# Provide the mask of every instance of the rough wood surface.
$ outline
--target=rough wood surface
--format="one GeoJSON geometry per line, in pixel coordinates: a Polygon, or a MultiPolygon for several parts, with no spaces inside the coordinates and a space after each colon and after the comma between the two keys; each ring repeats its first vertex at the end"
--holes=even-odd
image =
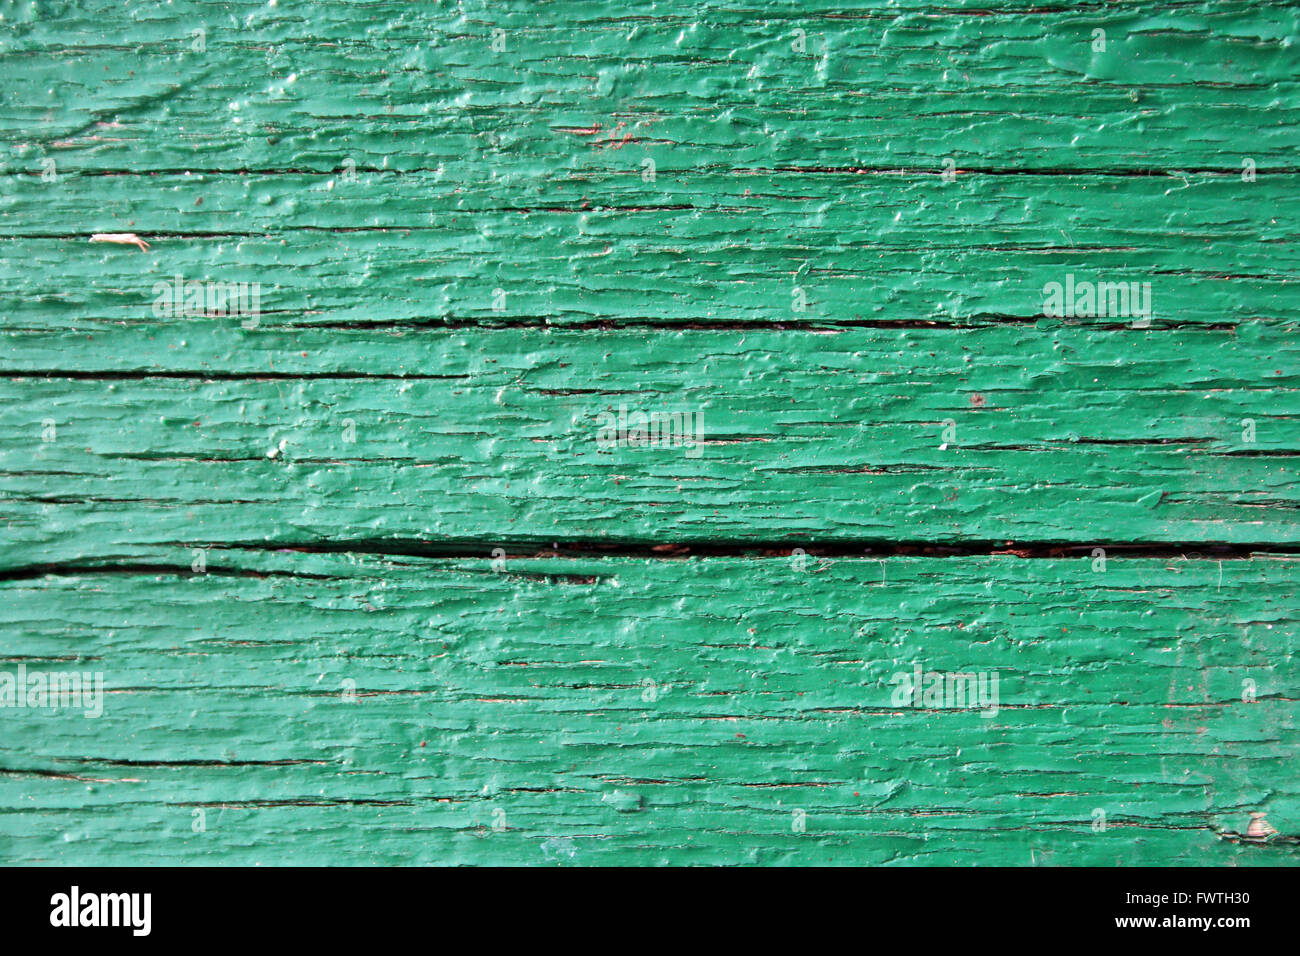
{"type": "Polygon", "coordinates": [[[1293,748],[1296,560],[1109,559],[1102,571],[1089,559],[951,558],[831,559],[515,559],[493,562],[213,551],[205,575],[179,570],[75,574],[3,584],[3,624],[23,634],[27,666],[102,668],[113,678],[101,720],[19,712],[0,744],[1,833],[13,857],[29,861],[297,863],[668,863],[1203,864],[1295,861],[1295,845],[1257,846],[1241,842],[1249,812],[1266,805],[1276,821],[1300,812],[1293,748]],[[999,672],[997,714],[894,705],[892,674],[924,669],[999,672]],[[205,810],[207,831],[193,833],[194,810],[205,810]],[[1255,680],[1256,702],[1242,702],[1245,679],[1255,680]]]}
{"type": "Polygon", "coordinates": [[[1224,542],[1298,545],[1296,345],[1284,332],[1181,330],[1141,337],[1074,327],[908,330],[848,329],[825,335],[788,331],[426,331],[395,335],[368,331],[248,332],[184,321],[172,329],[82,334],[15,334],[19,355],[46,375],[0,379],[0,419],[12,441],[0,444],[10,521],[3,567],[118,556],[155,544],[292,546],[322,541],[479,541],[484,556],[495,544],[556,541],[837,541],[1224,542]],[[699,415],[699,446],[599,446],[600,414],[620,408],[688,410],[699,415]],[[67,357],[84,347],[99,365],[66,378],[67,357]],[[46,420],[56,421],[57,441],[39,440],[46,420]],[[1245,420],[1254,421],[1254,442],[1243,442],[1245,420]]]}
{"type": "MultiPolygon", "coordinates": [[[[1193,324],[1230,328],[1248,320],[1291,321],[1300,309],[1296,221],[1282,213],[1300,185],[1300,174],[1273,174],[1244,185],[1238,171],[1143,176],[962,174],[945,184],[940,169],[858,174],[703,172],[660,167],[654,183],[642,182],[642,159],[627,155],[589,173],[509,176],[494,160],[463,163],[457,174],[361,172],[349,183],[338,173],[65,175],[57,189],[29,174],[0,176],[0,216],[10,268],[0,272],[0,302],[18,327],[97,330],[109,324],[152,322],[153,284],[174,277],[262,283],[260,328],[315,326],[405,327],[465,323],[664,325],[719,322],[799,325],[1032,323],[1044,315],[1044,286],[1070,274],[1087,281],[1149,281],[1152,285],[1150,326],[1157,330],[1193,324]],[[151,250],[85,244],[84,235],[130,227],[149,239],[151,250]],[[61,276],[58,292],[32,297],[31,273],[48,269],[61,276]]],[[[1126,345],[1139,351],[1147,336],[1137,328],[1126,345]]],[[[1081,324],[1111,327],[1114,317],[1088,317],[1081,324]]]]}
{"type": "Polygon", "coordinates": [[[0,55],[0,727],[0,860],[13,863],[844,864],[1294,864],[1300,842],[1296,654],[1300,540],[1297,189],[1300,184],[1300,12],[1289,1],[1050,6],[1013,0],[742,4],[173,2],[161,6],[43,0],[6,9],[0,55]],[[102,716],[5,704],[4,680],[22,672],[103,674],[102,716]],[[1064,282],[1150,283],[1149,314],[1053,311],[1047,289],[1064,282]],[[257,314],[169,314],[157,296],[181,282],[258,284],[257,314]],[[691,445],[602,441],[602,422],[622,411],[692,415],[691,445]],[[913,671],[998,679],[994,709],[895,695],[913,671]]]}

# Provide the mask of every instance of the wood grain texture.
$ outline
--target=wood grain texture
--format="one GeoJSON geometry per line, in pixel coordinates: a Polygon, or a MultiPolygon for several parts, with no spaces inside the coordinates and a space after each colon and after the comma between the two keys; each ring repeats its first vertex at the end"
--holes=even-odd
{"type": "Polygon", "coordinates": [[[103,716],[0,705],[0,861],[21,864],[471,864],[1294,865],[1300,840],[1296,654],[1300,542],[1297,188],[1300,184],[1300,12],[1289,1],[1051,6],[1008,0],[713,3],[172,2],[163,6],[36,0],[6,10],[0,58],[0,677],[23,671],[103,673],[103,716]],[[1151,283],[1150,314],[1053,315],[1046,288],[1065,280],[1151,283]],[[257,316],[160,313],[157,291],[175,279],[259,284],[257,316]],[[896,698],[897,674],[997,676],[997,710],[896,698]],[[602,442],[602,421],[619,410],[693,415],[692,446],[602,442]]]}
{"type": "MultiPolygon", "coordinates": [[[[1300,185],[1296,174],[1261,174],[1253,184],[1241,183],[1240,171],[1131,177],[962,174],[945,184],[939,170],[812,174],[684,171],[661,165],[653,183],[642,182],[642,160],[630,155],[594,173],[506,178],[493,162],[446,172],[358,172],[354,183],[337,173],[64,175],[55,189],[37,176],[0,176],[0,217],[8,253],[0,270],[0,303],[19,327],[100,329],[109,324],[152,323],[153,285],[174,278],[261,282],[261,328],[346,325],[724,323],[810,325],[1031,323],[1044,317],[1044,286],[1072,275],[1087,281],[1149,281],[1152,329],[1257,321],[1289,326],[1300,307],[1296,221],[1285,213],[1300,185]],[[129,227],[149,240],[150,251],[87,244],[86,235],[129,227]],[[49,269],[62,276],[58,294],[32,295],[31,273],[49,269]]],[[[1079,318],[1089,325],[1114,325],[1114,317],[1079,318]]]]}
{"type": "Polygon", "coordinates": [[[86,573],[4,583],[5,630],[21,635],[28,667],[102,670],[112,678],[100,720],[19,711],[0,746],[1,835],[14,857],[34,861],[296,863],[814,863],[1047,864],[1295,863],[1296,845],[1242,843],[1247,812],[1266,805],[1272,819],[1293,818],[1300,806],[1293,760],[1296,560],[1112,559],[1098,572],[1090,559],[827,559],[559,560],[451,561],[212,551],[206,572],[86,573]],[[914,667],[999,673],[998,712],[893,706],[891,675],[914,667]],[[207,831],[193,833],[193,810],[206,810],[207,831]],[[1244,679],[1256,681],[1257,701],[1241,701],[1244,679]],[[794,810],[804,810],[804,832],[793,829],[794,810]],[[1092,829],[1099,808],[1108,828],[1092,829]]]}
{"type": "Polygon", "coordinates": [[[290,546],[318,541],[480,541],[482,554],[504,542],[708,540],[820,541],[1016,539],[1029,541],[1298,543],[1296,346],[1284,334],[1186,330],[1166,334],[1011,327],[898,331],[854,328],[827,335],[763,331],[552,332],[514,329],[379,335],[373,332],[253,333],[187,322],[168,332],[14,336],[30,363],[61,363],[69,340],[94,348],[102,365],[73,380],[58,373],[0,380],[0,418],[12,440],[0,445],[10,520],[4,567],[124,555],[153,544],[290,546]],[[673,445],[600,447],[600,414],[620,408],[684,410],[700,415],[696,452],[673,445]],[[43,421],[57,421],[57,441],[42,442],[43,421]],[[1242,442],[1245,420],[1255,421],[1254,442],[1242,442]]]}
{"type": "Polygon", "coordinates": [[[1060,6],[974,0],[934,8],[919,2],[716,4],[656,3],[653,8],[620,8],[597,2],[438,4],[323,2],[304,8],[253,2],[182,2],[125,12],[110,0],[45,3],[7,39],[3,53],[20,68],[3,128],[22,159],[56,151],[78,170],[337,169],[345,147],[362,167],[437,168],[440,160],[492,162],[544,178],[600,157],[593,124],[616,139],[673,155],[681,167],[920,167],[933,170],[949,154],[997,168],[1139,170],[1202,167],[1238,171],[1245,148],[1265,167],[1295,168],[1297,75],[1288,43],[1300,27],[1300,14],[1285,0],[1060,6]],[[1093,51],[1092,30],[1107,29],[1107,50],[1093,51]],[[201,53],[191,34],[205,30],[201,53]]]}

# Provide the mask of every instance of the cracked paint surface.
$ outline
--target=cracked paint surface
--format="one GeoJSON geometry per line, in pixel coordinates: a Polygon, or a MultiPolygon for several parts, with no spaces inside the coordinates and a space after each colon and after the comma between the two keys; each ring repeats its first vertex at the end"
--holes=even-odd
{"type": "Polygon", "coordinates": [[[1297,491],[1297,232],[1300,12],[1290,3],[1122,4],[1080,9],[980,0],[766,4],[486,4],[179,2],[153,6],[26,0],[4,9],[0,189],[0,704],[5,673],[103,672],[103,715],[0,706],[0,849],[9,863],[1294,865],[1300,830],[1296,745],[1297,491]],[[601,417],[624,409],[697,415],[698,449],[596,441],[601,417]],[[1150,316],[1051,311],[1045,290],[1069,282],[1150,282],[1150,316]],[[155,288],[177,282],[258,284],[258,315],[159,313],[155,288]],[[996,711],[895,694],[900,674],[997,675],[996,711]]]}

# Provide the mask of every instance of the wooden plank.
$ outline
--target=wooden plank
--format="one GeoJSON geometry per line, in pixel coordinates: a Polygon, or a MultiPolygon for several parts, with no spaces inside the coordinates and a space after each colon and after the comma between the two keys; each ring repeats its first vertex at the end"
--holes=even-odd
{"type": "MultiPolygon", "coordinates": [[[[190,280],[258,282],[262,328],[349,323],[372,325],[460,322],[767,323],[805,324],[1032,321],[1047,314],[1046,284],[1066,280],[1150,283],[1146,324],[1155,332],[1175,325],[1289,321],[1300,309],[1300,236],[1292,210],[1300,176],[1267,174],[1248,184],[1236,173],[1119,177],[968,174],[946,184],[936,172],[869,175],[700,173],[664,165],[653,184],[642,182],[640,160],[628,157],[593,174],[503,177],[495,165],[466,162],[439,172],[361,173],[353,184],[336,174],[63,176],[51,183],[33,175],[0,177],[0,309],[17,327],[97,329],[118,322],[172,324],[155,313],[156,284],[180,275],[190,280]],[[91,245],[90,234],[128,230],[141,235],[151,247],[91,245]],[[57,290],[32,285],[47,270],[60,276],[57,290]]],[[[1136,319],[1106,310],[1080,321],[1107,325],[1136,319]]]]}
{"type": "Polygon", "coordinates": [[[1300,19],[1291,3],[1226,2],[1050,7],[1028,3],[962,2],[935,12],[922,3],[770,3],[760,8],[675,2],[633,11],[590,2],[548,9],[479,2],[432,8],[401,3],[318,3],[303,11],[221,0],[129,11],[107,2],[22,24],[0,50],[10,62],[12,100],[0,128],[19,163],[54,156],[71,168],[107,170],[336,169],[348,155],[363,167],[436,168],[440,161],[479,157],[494,165],[526,164],[534,175],[583,164],[606,143],[629,146],[675,168],[815,166],[938,169],[947,156],[999,168],[1132,170],[1194,168],[1239,170],[1246,155],[1262,166],[1293,169],[1300,142],[1294,61],[1285,42],[1300,32],[1300,19]],[[1107,30],[1105,51],[1093,50],[1095,29],[1107,30]]]}
{"type": "Polygon", "coordinates": [[[1297,543],[1296,350],[1289,337],[1260,330],[1246,341],[1228,331],[1113,332],[1074,327],[913,330],[850,329],[827,335],[785,332],[432,332],[375,339],[373,332],[256,333],[215,323],[173,329],[167,336],[128,330],[105,336],[16,336],[34,363],[56,361],[65,342],[94,359],[87,376],[0,378],[0,484],[8,530],[1,560],[6,567],[130,554],[156,544],[363,542],[480,542],[482,550],[515,541],[963,541],[1297,543]],[[614,436],[622,413],[687,413],[693,448],[665,434],[648,447],[614,436]],[[174,377],[111,373],[155,364],[187,370],[174,377]],[[210,380],[210,367],[264,370],[210,380]]]}
{"type": "Polygon", "coordinates": [[[1295,863],[1296,845],[1241,842],[1251,811],[1292,820],[1300,805],[1294,765],[1296,560],[1023,560],[1018,558],[505,560],[360,559],[344,555],[209,551],[205,574],[189,574],[188,556],[158,551],[144,567],[3,582],[0,610],[10,641],[7,666],[104,673],[103,716],[13,710],[0,745],[0,836],[12,862],[148,863],[217,860],[228,863],[861,863],[1000,864],[1295,863]],[[997,707],[900,706],[893,695],[918,663],[925,671],[997,674],[997,707]],[[194,810],[205,811],[206,832],[193,832],[194,810]],[[764,596],[738,608],[736,594],[764,596]]]}

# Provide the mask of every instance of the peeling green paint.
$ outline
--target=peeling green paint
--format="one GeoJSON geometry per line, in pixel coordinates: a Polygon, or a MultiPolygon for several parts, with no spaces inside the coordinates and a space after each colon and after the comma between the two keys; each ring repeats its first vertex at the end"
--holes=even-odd
{"type": "Polygon", "coordinates": [[[7,5],[0,51],[6,91],[0,127],[0,859],[19,864],[718,864],[1295,865],[1300,826],[1296,747],[1297,480],[1296,221],[1300,13],[1292,3],[1116,4],[1068,9],[1021,2],[654,4],[172,2],[163,6],[38,0],[7,5]],[[103,715],[6,704],[10,676],[100,674],[103,715]],[[257,284],[240,312],[190,316],[168,306],[171,285],[257,284]],[[1048,290],[1101,282],[1150,284],[1150,315],[1097,299],[1057,310],[1048,290]],[[689,444],[643,440],[635,415],[689,415],[689,444]]]}
{"type": "Polygon", "coordinates": [[[28,861],[296,863],[934,863],[1074,864],[1295,863],[1295,845],[1241,842],[1252,810],[1281,825],[1300,811],[1293,751],[1296,560],[1262,557],[1231,561],[1124,559],[1025,560],[1010,556],[982,558],[617,560],[458,561],[211,551],[205,572],[78,573],[2,584],[5,632],[21,636],[28,667],[104,669],[109,686],[102,719],[7,713],[0,832],[10,858],[28,861]],[[970,709],[895,707],[891,676],[916,666],[1000,674],[998,708],[991,720],[970,709]],[[207,830],[192,832],[193,810],[205,809],[207,830]],[[572,858],[554,853],[555,841],[571,841],[572,858]]]}

